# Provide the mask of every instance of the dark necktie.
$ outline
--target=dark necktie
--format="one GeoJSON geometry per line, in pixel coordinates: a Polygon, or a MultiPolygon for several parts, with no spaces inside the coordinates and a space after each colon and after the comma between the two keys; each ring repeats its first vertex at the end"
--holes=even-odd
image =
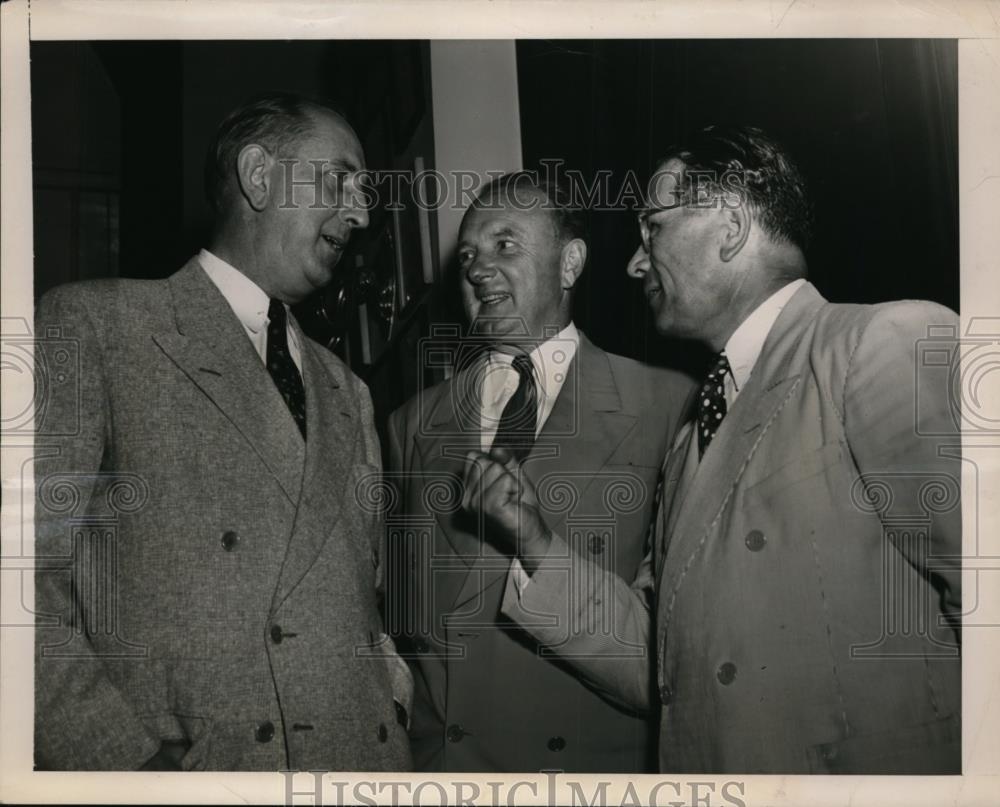
{"type": "Polygon", "coordinates": [[[699,457],[703,456],[709,444],[714,437],[726,414],[727,410],[725,394],[725,377],[731,370],[727,356],[723,350],[718,356],[704,383],[700,392],[698,412],[698,437],[699,457]]]}
{"type": "Polygon", "coordinates": [[[282,396],[304,439],[306,435],[305,391],[300,374],[290,354],[287,336],[287,318],[285,308],[280,300],[271,299],[269,305],[266,356],[267,368],[277,388],[282,396]]]}
{"type": "Polygon", "coordinates": [[[493,443],[493,448],[502,447],[511,451],[519,462],[528,455],[534,442],[537,419],[537,396],[531,359],[526,355],[520,354],[513,359],[512,366],[519,376],[518,387],[504,408],[493,443]]]}

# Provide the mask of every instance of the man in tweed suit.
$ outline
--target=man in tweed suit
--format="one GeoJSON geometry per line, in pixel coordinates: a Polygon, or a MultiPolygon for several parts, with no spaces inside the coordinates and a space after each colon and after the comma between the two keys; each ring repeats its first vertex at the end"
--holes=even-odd
{"type": "Polygon", "coordinates": [[[658,760],[663,771],[720,774],[956,774],[960,772],[961,672],[958,627],[961,603],[960,437],[945,378],[925,378],[919,342],[935,332],[957,334],[957,316],[934,303],[907,301],[874,306],[831,304],[805,279],[810,210],[800,174],[781,148],[757,129],[709,127],[675,150],[650,182],[648,207],[640,217],[642,243],[628,269],[643,285],[661,333],[700,340],[719,354],[698,396],[699,417],[683,430],[667,458],[654,547],[633,583],[578,562],[567,572],[562,539],[541,520],[530,488],[493,463],[468,501],[521,538],[532,581],[519,592],[508,585],[503,611],[580,672],[592,686],[636,708],[662,704],[658,760]],[[613,635],[571,629],[599,598],[615,613],[613,635]],[[634,660],[608,662],[623,639],[655,647],[653,667],[634,660]]]}
{"type": "Polygon", "coordinates": [[[357,178],[364,167],[361,145],[348,123],[332,109],[293,96],[272,93],[235,110],[218,129],[205,175],[218,218],[210,246],[165,281],[110,280],[59,287],[42,298],[37,313],[40,361],[55,359],[49,352],[71,344],[79,363],[39,406],[36,422],[37,546],[36,768],[89,770],[398,770],[410,767],[404,716],[412,687],[405,666],[383,634],[376,598],[381,566],[379,516],[359,503],[356,487],[380,468],[368,391],[335,356],[306,337],[286,308],[328,282],[353,230],[368,225],[357,178]]]}
{"type": "MultiPolygon", "coordinates": [[[[572,292],[586,264],[586,234],[581,215],[565,188],[517,173],[490,183],[463,217],[458,246],[461,291],[472,337],[484,349],[447,381],[424,391],[389,418],[388,436],[392,470],[401,488],[402,523],[397,534],[405,550],[406,599],[401,603],[416,681],[411,735],[415,766],[420,770],[517,772],[559,768],[566,771],[638,773],[651,770],[655,721],[649,710],[628,708],[595,691],[499,613],[505,582],[527,579],[491,525],[478,522],[434,495],[443,481],[459,490],[470,463],[491,450],[495,456],[517,455],[524,475],[541,487],[548,518],[568,535],[568,548],[631,582],[644,556],[659,466],[672,436],[683,421],[693,384],[680,374],[607,353],[590,342],[571,320],[572,292]]],[[[646,659],[646,647],[633,644],[625,654],[646,659]]],[[[605,611],[596,607],[590,615],[599,622],[605,611]]]]}

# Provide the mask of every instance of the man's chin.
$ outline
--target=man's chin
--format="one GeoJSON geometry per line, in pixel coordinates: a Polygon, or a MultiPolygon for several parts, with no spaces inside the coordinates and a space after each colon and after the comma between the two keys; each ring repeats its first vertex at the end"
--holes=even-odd
{"type": "Polygon", "coordinates": [[[656,310],[654,318],[654,326],[659,335],[669,338],[679,338],[678,329],[678,323],[674,317],[668,311],[656,310]]]}
{"type": "Polygon", "coordinates": [[[332,281],[339,259],[333,259],[321,263],[310,272],[305,278],[310,287],[307,291],[307,295],[324,288],[332,281]]]}
{"type": "Polygon", "coordinates": [[[520,317],[502,316],[487,316],[479,315],[472,321],[471,334],[493,340],[510,337],[522,341],[529,336],[525,323],[520,317]]]}

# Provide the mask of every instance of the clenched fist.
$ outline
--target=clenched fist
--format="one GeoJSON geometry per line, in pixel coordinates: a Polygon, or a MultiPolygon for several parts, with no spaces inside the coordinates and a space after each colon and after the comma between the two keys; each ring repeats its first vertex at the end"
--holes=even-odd
{"type": "Polygon", "coordinates": [[[472,515],[484,515],[490,529],[487,535],[504,549],[516,553],[528,575],[532,574],[548,550],[551,534],[541,515],[533,485],[510,452],[500,447],[486,453],[475,451],[467,453],[462,508],[472,515]]]}

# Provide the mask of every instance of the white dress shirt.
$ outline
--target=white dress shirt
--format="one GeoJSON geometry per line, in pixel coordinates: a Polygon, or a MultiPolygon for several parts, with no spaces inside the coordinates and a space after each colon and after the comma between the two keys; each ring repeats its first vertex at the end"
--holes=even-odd
{"type": "MultiPolygon", "coordinates": [[[[532,350],[529,355],[532,362],[536,387],[538,408],[535,434],[537,436],[551,412],[565,380],[570,365],[579,345],[579,334],[572,321],[567,327],[532,350]]],[[[519,375],[512,365],[514,355],[493,351],[487,356],[481,392],[481,447],[484,452],[490,450],[504,409],[519,385],[519,375]]]]}
{"type": "MultiPolygon", "coordinates": [[[[269,297],[260,287],[241,272],[206,249],[202,249],[198,256],[198,261],[210,279],[223,295],[243,326],[262,362],[266,362],[266,356],[269,297]]],[[[286,318],[287,339],[291,356],[301,375],[302,369],[299,339],[291,324],[291,316],[286,318]]]]}
{"type": "Polygon", "coordinates": [[[757,307],[738,327],[730,337],[725,346],[725,351],[732,373],[725,376],[725,393],[727,408],[731,407],[739,392],[748,381],[770,331],[782,310],[795,293],[806,281],[800,278],[789,283],[773,294],[757,307]]]}

